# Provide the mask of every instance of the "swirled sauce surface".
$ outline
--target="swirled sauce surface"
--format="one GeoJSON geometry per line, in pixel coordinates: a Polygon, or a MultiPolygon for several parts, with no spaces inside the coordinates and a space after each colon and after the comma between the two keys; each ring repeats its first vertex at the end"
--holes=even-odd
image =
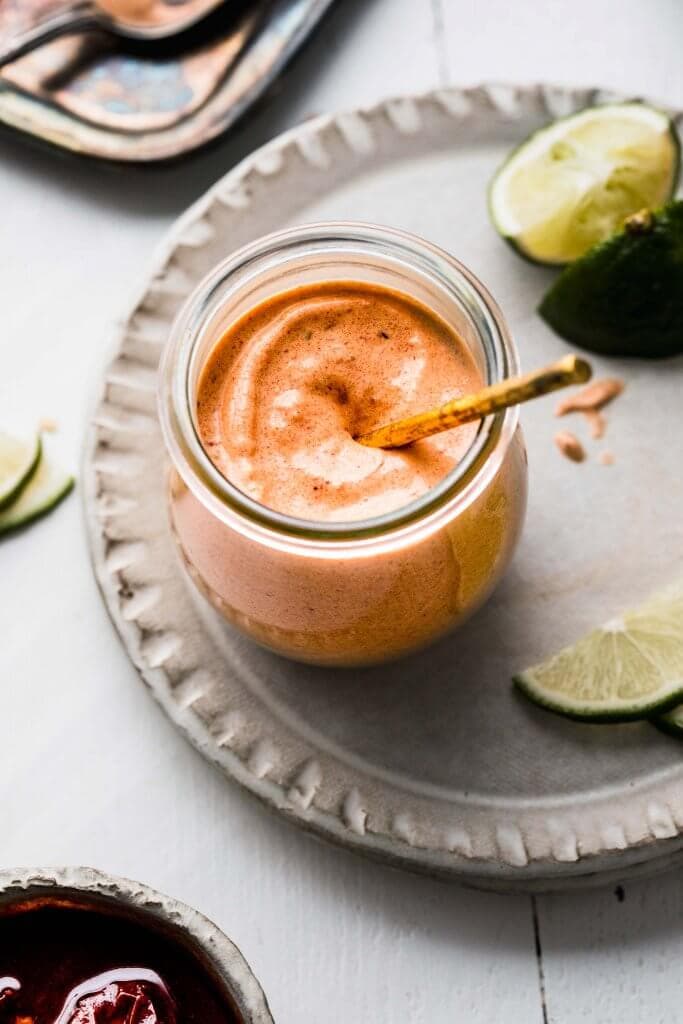
{"type": "Polygon", "coordinates": [[[215,970],[189,937],[171,925],[164,925],[148,913],[119,903],[90,902],[87,895],[58,892],[52,895],[27,896],[0,907],[0,1024],[236,1024],[243,1019],[232,1006],[232,1001],[215,974],[215,970]]]}
{"type": "Polygon", "coordinates": [[[277,295],[252,309],[228,329],[210,354],[201,375],[197,395],[197,423],[202,443],[214,464],[226,478],[262,504],[300,518],[322,521],[351,521],[376,516],[404,506],[435,485],[458,464],[474,439],[478,426],[472,423],[398,450],[372,449],[359,444],[354,437],[392,420],[423,411],[483,386],[482,376],[463,340],[437,315],[404,293],[362,283],[332,282],[297,288],[277,295]]]}

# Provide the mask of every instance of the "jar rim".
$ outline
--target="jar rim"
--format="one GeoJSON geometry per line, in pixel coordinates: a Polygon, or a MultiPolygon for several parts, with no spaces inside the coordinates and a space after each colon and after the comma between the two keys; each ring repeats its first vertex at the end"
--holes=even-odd
{"type": "Polygon", "coordinates": [[[441,481],[411,502],[378,516],[353,521],[317,521],[291,516],[262,505],[231,482],[213,464],[200,441],[193,414],[190,376],[200,334],[210,315],[226,298],[221,291],[229,280],[243,274],[252,281],[264,260],[301,254],[306,247],[327,246],[326,252],[364,252],[371,256],[401,259],[462,302],[474,324],[485,359],[487,384],[493,384],[518,372],[518,353],[499,307],[481,281],[455,257],[427,240],[403,230],[361,222],[318,222],[268,234],[238,249],[215,266],[195,288],[176,317],[161,360],[158,396],[159,414],[166,447],[179,474],[198,499],[214,513],[234,527],[268,542],[325,546],[338,553],[340,546],[373,543],[380,539],[438,528],[444,515],[452,516],[454,503],[467,505],[498,471],[520,418],[517,407],[509,408],[482,421],[473,442],[457,465],[441,481]]]}

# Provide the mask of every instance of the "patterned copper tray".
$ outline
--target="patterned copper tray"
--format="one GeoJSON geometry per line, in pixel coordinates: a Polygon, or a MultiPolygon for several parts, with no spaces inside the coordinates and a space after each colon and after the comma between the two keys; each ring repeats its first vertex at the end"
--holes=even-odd
{"type": "MultiPolygon", "coordinates": [[[[56,40],[0,70],[0,123],[79,154],[113,161],[144,162],[171,160],[203,145],[228,129],[272,82],[330,6],[333,0],[274,0],[270,3],[246,3],[234,18],[225,7],[211,23],[200,28],[186,49],[178,53],[169,43],[154,51],[118,42],[99,32],[89,32],[56,40]]],[[[0,40],[4,28],[59,0],[0,0],[0,40]]]]}

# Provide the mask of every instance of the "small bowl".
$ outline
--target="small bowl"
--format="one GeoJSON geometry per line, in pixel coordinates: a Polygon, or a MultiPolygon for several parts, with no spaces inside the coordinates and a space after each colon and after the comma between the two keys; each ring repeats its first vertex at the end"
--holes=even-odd
{"type": "Polygon", "coordinates": [[[117,877],[86,867],[67,867],[63,868],[13,869],[0,871],[0,916],[14,905],[33,900],[85,898],[88,904],[148,923],[173,939],[175,935],[180,942],[194,952],[214,977],[241,1024],[274,1024],[265,996],[260,985],[240,951],[217,926],[193,908],[137,882],[117,877]]]}

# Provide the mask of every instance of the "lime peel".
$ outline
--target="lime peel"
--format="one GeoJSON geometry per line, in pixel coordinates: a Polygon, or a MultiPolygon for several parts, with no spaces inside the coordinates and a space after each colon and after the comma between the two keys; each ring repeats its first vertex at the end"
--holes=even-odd
{"type": "Polygon", "coordinates": [[[653,723],[663,731],[678,738],[683,738],[683,704],[679,704],[665,713],[657,716],[653,719],[653,723]]]}
{"type": "Polygon", "coordinates": [[[43,454],[33,474],[13,503],[0,512],[0,536],[26,525],[50,511],[70,492],[74,485],[74,478],[66,473],[43,454]]]}
{"type": "Polygon", "coordinates": [[[546,293],[539,307],[540,314],[550,327],[571,343],[604,355],[646,358],[666,358],[683,352],[683,201],[675,200],[646,216],[642,211],[627,221],[623,230],[592,249],[565,269],[546,293]]]}

